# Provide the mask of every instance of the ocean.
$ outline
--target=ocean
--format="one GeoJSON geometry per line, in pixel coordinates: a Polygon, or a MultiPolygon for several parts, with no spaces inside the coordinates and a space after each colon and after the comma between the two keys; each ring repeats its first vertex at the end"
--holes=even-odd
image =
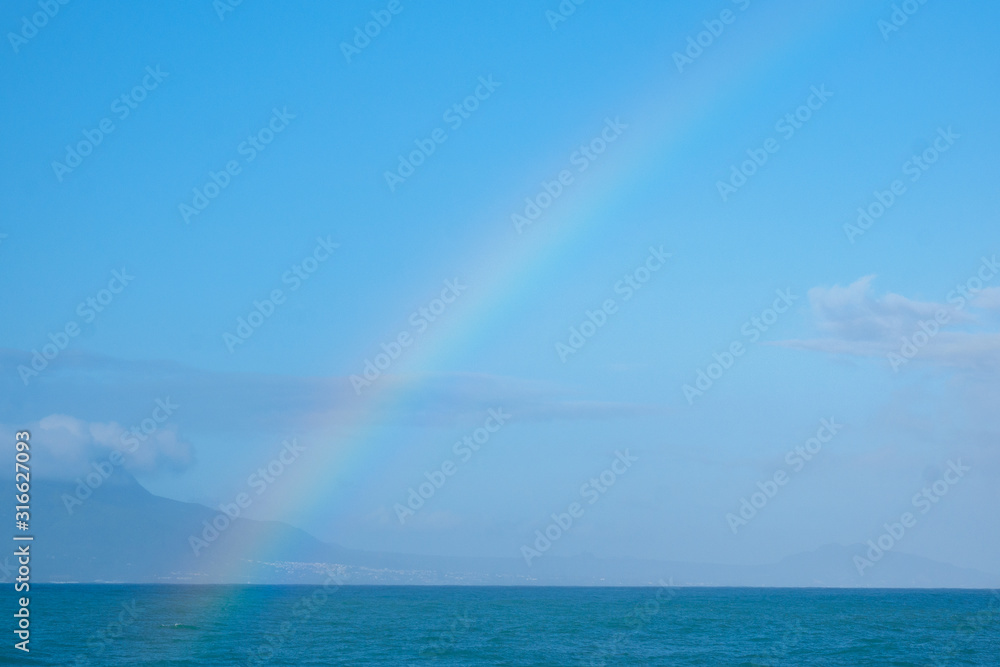
{"type": "Polygon", "coordinates": [[[119,666],[294,665],[583,665],[827,665],[1000,665],[1000,591],[693,588],[651,588],[267,586],[32,585],[30,655],[14,649],[12,632],[2,653],[6,664],[119,666]]]}

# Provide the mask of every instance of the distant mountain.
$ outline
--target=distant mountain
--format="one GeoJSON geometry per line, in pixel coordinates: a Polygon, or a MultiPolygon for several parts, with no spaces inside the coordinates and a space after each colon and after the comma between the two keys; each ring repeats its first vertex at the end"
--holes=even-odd
{"type": "MultiPolygon", "coordinates": [[[[305,532],[283,523],[242,519],[218,520],[219,512],[199,504],[181,502],[152,495],[133,479],[119,471],[80,504],[72,502],[72,516],[66,509],[67,498],[75,498],[76,484],[36,481],[32,488],[33,580],[47,582],[217,583],[322,583],[333,571],[349,584],[657,586],[662,579],[678,586],[980,588],[1000,588],[1000,577],[891,551],[860,575],[852,559],[865,555],[866,547],[830,545],[767,565],[741,566],[628,559],[600,559],[592,556],[560,557],[547,554],[535,560],[530,569],[521,558],[469,558],[424,556],[356,551],[323,542],[305,532]],[[222,529],[217,536],[205,528],[215,520],[222,529]]],[[[9,555],[0,565],[0,579],[10,582],[16,568],[9,555]]],[[[15,494],[9,483],[0,486],[7,498],[15,494]]]]}

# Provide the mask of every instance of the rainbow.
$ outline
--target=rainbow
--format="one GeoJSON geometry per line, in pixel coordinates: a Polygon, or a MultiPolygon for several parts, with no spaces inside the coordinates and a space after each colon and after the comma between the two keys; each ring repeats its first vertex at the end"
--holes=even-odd
{"type": "MultiPolygon", "coordinates": [[[[859,13],[868,8],[827,8],[834,16],[812,13],[798,29],[791,44],[773,40],[761,46],[753,25],[787,24],[787,16],[779,16],[780,8],[753,5],[728,32],[715,48],[728,52],[753,53],[753,58],[730,60],[703,57],[680,76],[669,56],[662,62],[663,86],[644,99],[622,104],[621,119],[630,126],[593,164],[584,181],[578,178],[536,221],[518,233],[509,217],[523,207],[523,200],[512,192],[510,212],[500,218],[492,215],[480,222],[485,230],[501,230],[500,239],[483,245],[491,250],[476,265],[483,268],[475,275],[461,277],[469,290],[405,350],[385,375],[366,388],[351,406],[351,419],[328,425],[328,448],[310,447],[300,462],[283,475],[281,494],[266,493],[255,499],[269,516],[296,517],[306,525],[314,525],[334,504],[343,501],[342,481],[349,477],[377,473],[373,466],[387,454],[387,427],[378,416],[416,396],[425,382],[446,357],[473,345],[479,332],[491,329],[535,283],[540,272],[614,213],[615,205],[642,185],[642,179],[669,160],[670,156],[708,127],[709,111],[726,105],[733,107],[757,91],[754,85],[773,66],[794,57],[802,44],[815,45],[817,30],[836,31],[840,23],[857,22],[859,13]],[[733,83],[729,89],[716,84],[721,79],[733,83]]],[[[241,581],[253,558],[266,553],[268,545],[261,542],[248,552],[225,553],[226,580],[241,581]]],[[[547,164],[561,164],[546,178],[551,181],[576,147],[564,146],[559,161],[547,160],[547,164]]],[[[605,115],[594,117],[592,135],[579,137],[582,144],[599,135],[605,115]]],[[[706,198],[716,197],[715,189],[706,183],[706,198]]],[[[224,538],[211,548],[225,550],[224,538]]],[[[819,81],[803,81],[803,91],[819,81]]],[[[538,184],[525,184],[527,190],[538,184]]]]}

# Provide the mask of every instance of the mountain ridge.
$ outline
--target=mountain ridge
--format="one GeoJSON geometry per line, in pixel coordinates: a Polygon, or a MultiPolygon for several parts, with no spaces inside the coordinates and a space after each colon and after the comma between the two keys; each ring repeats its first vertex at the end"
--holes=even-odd
{"type": "MultiPolygon", "coordinates": [[[[720,586],[830,588],[1000,588],[1000,576],[947,564],[891,550],[859,574],[852,558],[865,555],[866,545],[825,545],[812,551],[789,555],[776,563],[747,566],[624,558],[599,558],[592,555],[562,556],[547,555],[528,566],[521,558],[432,556],[355,550],[321,541],[307,532],[283,522],[221,517],[219,510],[153,495],[128,475],[114,476],[79,503],[70,502],[72,513],[67,510],[67,496],[75,497],[76,488],[72,483],[40,481],[33,483],[32,506],[34,541],[33,580],[50,583],[194,583],[317,584],[327,582],[333,573],[344,584],[404,585],[720,586]]],[[[0,574],[10,576],[10,563],[0,563],[0,574]]]]}

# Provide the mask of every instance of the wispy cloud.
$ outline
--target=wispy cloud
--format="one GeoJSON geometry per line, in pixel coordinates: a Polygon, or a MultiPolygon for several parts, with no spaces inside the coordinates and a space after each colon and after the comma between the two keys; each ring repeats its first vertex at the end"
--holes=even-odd
{"type": "Polygon", "coordinates": [[[808,296],[818,337],[778,341],[772,344],[791,348],[860,357],[884,357],[891,364],[894,357],[946,366],[977,369],[996,368],[1000,359],[1000,335],[990,324],[989,311],[1000,309],[1000,288],[986,288],[974,293],[954,291],[947,296],[945,302],[918,301],[895,293],[877,294],[873,286],[875,275],[861,277],[847,286],[817,287],[810,290],[808,296]]]}
{"type": "Polygon", "coordinates": [[[66,430],[100,443],[118,436],[151,415],[158,401],[168,400],[181,406],[164,424],[162,438],[175,427],[186,433],[228,439],[320,431],[337,424],[349,424],[358,419],[372,419],[399,426],[452,426],[481,419],[485,409],[501,407],[518,415],[518,422],[562,420],[605,420],[663,412],[662,406],[594,400],[570,387],[510,377],[466,373],[384,377],[379,389],[384,395],[356,397],[347,377],[312,377],[205,371],[170,362],[129,361],[78,352],[59,360],[63,363],[26,389],[12,370],[28,356],[20,350],[0,350],[0,421],[24,423],[52,419],[66,430]],[[102,437],[94,434],[102,428],[119,431],[102,437]]]}

